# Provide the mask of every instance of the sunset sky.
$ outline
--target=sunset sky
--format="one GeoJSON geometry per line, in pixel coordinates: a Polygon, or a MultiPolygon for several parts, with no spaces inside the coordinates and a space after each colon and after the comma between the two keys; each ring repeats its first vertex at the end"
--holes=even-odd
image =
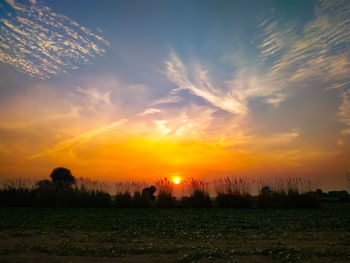
{"type": "Polygon", "coordinates": [[[177,1],[49,0],[0,0],[0,178],[46,178],[54,167],[61,166],[70,168],[74,175],[104,180],[149,180],[176,175],[211,180],[219,176],[233,175],[260,178],[295,176],[317,180],[325,188],[344,188],[346,171],[350,169],[350,1],[242,1],[205,1],[181,0],[177,1]]]}

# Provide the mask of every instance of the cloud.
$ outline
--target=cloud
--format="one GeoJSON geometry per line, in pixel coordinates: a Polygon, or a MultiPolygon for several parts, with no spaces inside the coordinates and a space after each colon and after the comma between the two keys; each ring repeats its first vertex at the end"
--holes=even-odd
{"type": "Polygon", "coordinates": [[[209,72],[197,63],[197,65],[189,70],[175,53],[171,52],[169,58],[166,62],[166,74],[169,80],[176,84],[178,87],[170,92],[173,94],[181,90],[188,90],[192,93],[204,99],[216,107],[223,110],[239,116],[243,116],[247,114],[248,110],[248,103],[251,98],[263,98],[267,104],[277,105],[286,98],[286,94],[283,93],[284,86],[279,81],[267,79],[263,76],[247,70],[242,70],[237,73],[234,79],[230,79],[214,85],[209,75],[209,72]]]}
{"type": "Polygon", "coordinates": [[[139,114],[137,115],[142,116],[143,116],[147,115],[161,112],[161,110],[156,108],[149,108],[147,109],[139,114]]]}
{"type": "MultiPolygon", "coordinates": [[[[39,6],[35,1],[31,1],[31,6],[20,4],[14,0],[6,0],[11,12],[4,12],[4,16],[0,20],[0,61],[14,67],[18,70],[32,77],[38,77],[44,79],[49,78],[61,72],[66,73],[70,70],[74,70],[78,69],[80,64],[89,63],[94,56],[98,55],[102,55],[106,52],[104,48],[110,44],[101,36],[92,32],[87,28],[78,24],[77,22],[64,15],[55,12],[46,6],[39,6]]],[[[5,6],[0,6],[1,10],[5,6]]]]}
{"type": "Polygon", "coordinates": [[[156,126],[156,130],[159,131],[161,136],[168,136],[179,139],[182,138],[188,139],[192,139],[196,138],[201,140],[207,137],[206,133],[213,119],[212,113],[216,110],[204,106],[200,106],[192,104],[182,109],[176,110],[162,115],[164,116],[158,116],[153,122],[156,126]]]}
{"type": "Polygon", "coordinates": [[[242,101],[232,92],[226,93],[219,89],[213,87],[208,75],[207,71],[203,70],[198,66],[192,76],[194,80],[192,82],[190,79],[189,73],[186,67],[175,53],[171,52],[170,55],[170,59],[166,61],[166,74],[169,80],[176,84],[178,87],[171,92],[175,93],[178,91],[183,89],[188,90],[192,93],[198,96],[203,98],[209,102],[214,106],[232,113],[237,114],[244,114],[246,111],[246,107],[242,101]]]}
{"type": "Polygon", "coordinates": [[[155,100],[152,104],[153,106],[155,105],[166,104],[173,103],[177,103],[182,101],[182,98],[180,96],[168,95],[170,96],[166,96],[166,97],[155,100]]]}
{"type": "Polygon", "coordinates": [[[267,72],[269,78],[285,79],[294,83],[299,83],[316,80],[321,82],[328,88],[343,88],[349,84],[350,66],[350,36],[348,33],[350,29],[350,6],[347,1],[320,0],[315,9],[315,17],[299,30],[296,24],[283,22],[274,19],[275,15],[274,13],[269,14],[270,17],[263,22],[260,26],[263,32],[261,35],[261,42],[258,46],[261,52],[261,58],[265,61],[269,61],[271,66],[267,72]]]}
{"type": "Polygon", "coordinates": [[[340,132],[344,135],[346,135],[350,134],[350,90],[347,91],[344,91],[341,95],[342,101],[341,105],[339,107],[339,112],[338,114],[340,118],[340,121],[347,127],[340,132]]]}
{"type": "Polygon", "coordinates": [[[258,43],[256,47],[260,55],[253,65],[240,64],[235,60],[235,71],[224,80],[220,77],[212,74],[208,68],[203,66],[200,61],[194,61],[195,66],[185,65],[174,52],[170,52],[169,59],[165,60],[166,68],[166,77],[178,86],[171,91],[172,96],[182,90],[187,90],[207,101],[213,106],[238,116],[244,117],[250,111],[250,102],[258,100],[275,107],[287,99],[296,87],[319,85],[325,89],[345,89],[350,84],[350,34],[350,5],[345,1],[335,1],[325,0],[319,2],[315,9],[315,17],[302,27],[298,27],[297,23],[286,22],[273,12],[258,26],[261,32],[258,36],[258,43]]]}
{"type": "Polygon", "coordinates": [[[76,91],[87,96],[90,100],[91,103],[96,104],[101,103],[110,104],[110,96],[112,92],[113,91],[108,91],[102,94],[101,93],[98,89],[95,88],[85,89],[79,87],[75,87],[76,91]]]}
{"type": "Polygon", "coordinates": [[[127,122],[127,119],[122,119],[114,122],[99,128],[87,131],[72,138],[67,140],[65,140],[48,149],[43,153],[33,155],[29,158],[32,159],[37,158],[42,156],[45,154],[52,154],[54,153],[68,150],[77,145],[85,143],[89,141],[93,138],[101,134],[108,132],[117,128],[121,126],[127,122]]]}
{"type": "Polygon", "coordinates": [[[223,148],[229,150],[240,151],[244,152],[259,151],[263,150],[264,151],[284,151],[289,149],[292,143],[294,143],[296,139],[300,137],[300,133],[298,129],[292,129],[285,132],[279,133],[275,133],[266,135],[252,134],[241,132],[236,132],[236,134],[232,134],[231,140],[227,142],[223,142],[223,148]]]}

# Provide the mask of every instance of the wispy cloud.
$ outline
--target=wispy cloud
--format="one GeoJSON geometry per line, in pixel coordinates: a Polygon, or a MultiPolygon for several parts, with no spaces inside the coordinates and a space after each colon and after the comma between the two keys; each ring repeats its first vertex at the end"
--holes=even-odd
{"type": "Polygon", "coordinates": [[[340,121],[347,127],[340,132],[345,135],[350,134],[350,90],[347,91],[344,91],[341,96],[342,100],[342,102],[339,108],[339,112],[338,114],[340,118],[340,121]]]}
{"type": "Polygon", "coordinates": [[[323,89],[338,88],[345,88],[350,82],[350,35],[346,32],[350,32],[350,5],[345,1],[337,1],[325,0],[319,2],[315,10],[315,18],[299,29],[296,23],[285,22],[273,13],[258,26],[261,31],[259,35],[259,42],[256,47],[260,54],[259,58],[253,66],[246,66],[241,67],[236,63],[237,68],[234,73],[225,80],[219,77],[213,76],[199,61],[195,61],[196,66],[192,67],[184,64],[174,52],[170,52],[169,59],[165,61],[166,65],[166,74],[169,80],[179,86],[172,90],[171,94],[175,94],[180,90],[188,90],[192,93],[204,99],[216,107],[239,116],[245,116],[249,111],[249,105],[250,101],[258,99],[272,106],[277,106],[288,98],[291,88],[321,83],[323,89]],[[210,78],[214,77],[215,81],[210,78]]]}
{"type": "Polygon", "coordinates": [[[110,104],[110,96],[112,92],[113,91],[108,91],[104,93],[102,93],[97,89],[96,88],[84,89],[80,87],[76,87],[76,91],[88,97],[91,103],[95,104],[100,103],[110,104]]]}
{"type": "Polygon", "coordinates": [[[147,109],[139,114],[137,115],[142,116],[143,116],[152,114],[161,112],[161,110],[156,108],[149,108],[147,109]]]}
{"type": "Polygon", "coordinates": [[[189,90],[194,94],[198,96],[203,98],[209,102],[214,106],[232,113],[237,114],[243,114],[246,112],[246,108],[244,104],[237,95],[232,92],[224,92],[218,88],[214,88],[210,80],[207,72],[199,67],[195,68],[193,75],[189,76],[190,74],[187,68],[180,59],[175,53],[171,52],[170,55],[170,59],[166,61],[166,74],[169,80],[176,84],[179,87],[171,91],[174,93],[182,89],[189,90]],[[194,81],[190,80],[191,76],[194,81]]]}
{"type": "Polygon", "coordinates": [[[54,153],[68,150],[77,145],[85,143],[89,141],[96,136],[115,129],[121,126],[127,122],[127,119],[121,119],[123,120],[116,121],[114,122],[99,128],[87,131],[72,138],[63,141],[48,149],[43,153],[33,155],[29,158],[32,159],[37,158],[42,156],[46,154],[52,154],[54,153]]]}
{"type": "Polygon", "coordinates": [[[241,133],[236,134],[236,139],[232,141],[229,145],[225,146],[226,149],[243,150],[249,149],[249,151],[253,150],[262,149],[267,150],[275,149],[280,150],[284,147],[288,146],[289,144],[294,142],[300,135],[298,129],[293,129],[286,132],[280,133],[276,133],[268,135],[263,136],[259,135],[252,135],[241,133]]]}
{"type": "Polygon", "coordinates": [[[181,110],[161,116],[154,120],[153,122],[156,126],[157,130],[159,131],[161,136],[170,136],[174,138],[197,139],[202,139],[206,137],[206,132],[213,118],[212,114],[215,110],[207,107],[194,105],[189,106],[181,110]]]}
{"type": "Polygon", "coordinates": [[[262,60],[269,61],[271,66],[268,72],[268,77],[273,78],[284,78],[291,82],[298,83],[313,80],[318,80],[325,84],[326,88],[341,88],[349,84],[350,66],[350,36],[348,33],[350,29],[350,4],[346,1],[321,0],[315,8],[315,18],[308,23],[301,29],[297,29],[296,25],[273,19],[274,14],[269,14],[270,18],[266,19],[261,25],[263,32],[261,36],[261,44],[257,46],[261,51],[262,60]]]}
{"type": "Polygon", "coordinates": [[[248,110],[248,105],[249,99],[259,97],[264,99],[267,104],[278,105],[286,96],[282,91],[284,86],[274,80],[267,79],[257,73],[253,74],[247,70],[242,70],[238,72],[233,80],[222,81],[214,85],[210,78],[208,70],[203,69],[199,64],[193,68],[189,69],[184,65],[180,59],[175,53],[171,52],[169,60],[166,61],[166,65],[167,69],[166,74],[169,80],[176,84],[179,87],[171,91],[171,93],[175,93],[183,89],[188,90],[192,93],[204,99],[216,107],[239,116],[243,116],[247,114],[248,110]]]}
{"type": "Polygon", "coordinates": [[[170,95],[168,96],[166,96],[166,97],[155,100],[152,104],[153,106],[162,104],[177,103],[182,101],[182,98],[180,96],[170,95]]]}
{"type": "Polygon", "coordinates": [[[46,6],[40,6],[32,0],[30,6],[21,4],[14,0],[6,0],[8,6],[0,6],[0,8],[9,8],[10,12],[4,10],[4,15],[0,20],[0,61],[11,65],[20,71],[29,75],[45,79],[62,72],[78,69],[81,63],[88,63],[95,55],[101,55],[105,53],[105,47],[110,44],[101,36],[80,25],[75,21],[64,15],[55,12],[46,6]]]}

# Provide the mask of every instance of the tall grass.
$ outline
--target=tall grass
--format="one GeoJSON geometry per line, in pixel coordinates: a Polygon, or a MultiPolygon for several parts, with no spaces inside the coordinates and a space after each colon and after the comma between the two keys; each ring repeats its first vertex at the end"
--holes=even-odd
{"type": "Polygon", "coordinates": [[[118,194],[119,193],[123,193],[127,192],[133,195],[135,192],[139,192],[141,193],[143,189],[147,187],[147,183],[142,181],[134,181],[128,180],[126,181],[117,181],[113,183],[113,192],[118,194]]]}
{"type": "Polygon", "coordinates": [[[72,187],[59,190],[55,189],[50,181],[44,180],[39,181],[19,179],[12,180],[7,180],[2,182],[0,186],[0,205],[5,206],[71,206],[94,207],[106,207],[110,206],[110,195],[99,188],[97,182],[93,182],[88,179],[77,180],[77,183],[72,187]]]}
{"type": "Polygon", "coordinates": [[[289,177],[285,178],[277,178],[273,180],[258,180],[254,181],[248,178],[232,177],[218,178],[210,184],[204,180],[192,178],[182,183],[182,187],[187,191],[188,195],[182,197],[180,201],[176,201],[174,194],[174,183],[165,177],[155,182],[157,199],[153,200],[154,196],[147,191],[147,183],[140,181],[119,181],[111,183],[83,178],[78,178],[73,186],[58,191],[54,188],[51,181],[47,180],[36,181],[20,179],[8,180],[0,182],[0,206],[53,206],[114,207],[175,207],[202,208],[215,206],[225,208],[248,208],[252,207],[271,208],[310,208],[319,206],[319,198],[314,189],[319,187],[317,183],[307,179],[289,177]],[[251,193],[253,187],[259,187],[258,196],[252,198],[251,193]],[[209,193],[212,189],[216,192],[215,203],[211,200],[209,193]],[[111,191],[114,195],[110,195],[111,191]]]}
{"type": "Polygon", "coordinates": [[[216,201],[217,207],[224,208],[250,208],[252,205],[252,198],[250,194],[251,189],[253,181],[248,178],[240,178],[231,176],[233,177],[227,177],[218,179],[214,182],[214,186],[216,193],[216,201]]]}
{"type": "Polygon", "coordinates": [[[156,206],[162,208],[168,208],[175,207],[176,201],[175,197],[173,195],[174,187],[174,183],[167,178],[166,177],[162,179],[158,179],[155,184],[157,189],[157,191],[156,206]]]}
{"type": "Polygon", "coordinates": [[[17,178],[19,179],[6,180],[2,181],[0,185],[0,205],[5,206],[30,206],[35,200],[35,195],[34,190],[36,182],[32,180],[17,178]]]}
{"type": "Polygon", "coordinates": [[[185,196],[181,198],[180,205],[181,207],[192,208],[207,208],[212,207],[212,202],[209,195],[209,183],[207,182],[203,179],[197,179],[191,178],[190,180],[185,182],[185,185],[190,195],[189,196],[185,196]]]}
{"type": "Polygon", "coordinates": [[[114,193],[116,193],[111,204],[115,207],[121,208],[140,207],[147,207],[149,206],[149,202],[143,197],[142,196],[142,190],[146,188],[147,184],[145,182],[139,181],[133,181],[127,180],[129,181],[118,181],[113,183],[114,189],[114,193]]]}
{"type": "Polygon", "coordinates": [[[316,208],[320,206],[319,196],[314,192],[318,185],[308,179],[296,178],[289,177],[287,178],[277,178],[271,182],[267,182],[263,180],[259,180],[258,184],[260,187],[258,201],[258,206],[264,208],[316,208]]]}

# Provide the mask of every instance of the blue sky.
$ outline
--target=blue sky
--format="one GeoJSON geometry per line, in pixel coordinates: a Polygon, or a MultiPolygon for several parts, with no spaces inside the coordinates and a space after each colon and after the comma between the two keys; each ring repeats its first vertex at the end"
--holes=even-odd
{"type": "MultiPolygon", "coordinates": [[[[163,160],[160,166],[170,173],[196,174],[209,177],[219,174],[239,173],[249,176],[259,173],[265,176],[282,174],[318,177],[326,184],[337,187],[343,185],[345,172],[349,169],[350,103],[350,4],[345,1],[97,1],[32,1],[0,0],[0,73],[1,111],[5,113],[0,118],[0,170],[3,176],[24,176],[43,175],[53,165],[68,165],[85,176],[92,176],[92,165],[97,168],[106,167],[101,177],[133,178],[133,172],[122,164],[130,162],[133,155],[123,158],[115,147],[111,153],[105,147],[116,144],[137,155],[141,148],[155,158],[139,165],[138,169],[155,172],[149,163],[156,162],[160,153],[144,145],[137,148],[129,139],[170,141],[191,155],[199,152],[186,148],[186,142],[196,142],[196,150],[205,145],[203,160],[222,155],[222,160],[207,165],[197,162],[163,160]]],[[[177,159],[179,150],[174,150],[168,159],[177,159]]]]}

